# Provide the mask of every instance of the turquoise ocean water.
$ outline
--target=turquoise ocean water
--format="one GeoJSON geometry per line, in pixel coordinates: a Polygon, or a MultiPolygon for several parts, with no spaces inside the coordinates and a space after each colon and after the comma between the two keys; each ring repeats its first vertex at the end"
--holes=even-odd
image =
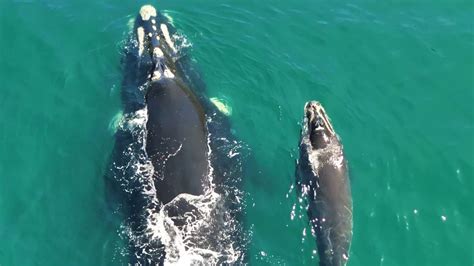
{"type": "MultiPolygon", "coordinates": [[[[251,240],[249,255],[251,265],[316,265],[315,242],[309,231],[305,213],[293,187],[303,103],[314,99],[322,102],[343,142],[350,168],[354,210],[354,234],[349,265],[473,265],[474,213],[474,3],[469,1],[193,1],[176,1],[151,2],[169,17],[192,46],[191,51],[208,87],[208,95],[227,102],[232,109],[230,118],[234,132],[250,150],[250,160],[245,177],[246,207],[245,220],[251,240]]],[[[120,111],[121,53],[130,20],[145,1],[0,0],[0,265],[119,265],[127,262],[119,253],[123,244],[110,220],[116,219],[107,211],[103,176],[114,142],[111,120],[120,111]]]]}

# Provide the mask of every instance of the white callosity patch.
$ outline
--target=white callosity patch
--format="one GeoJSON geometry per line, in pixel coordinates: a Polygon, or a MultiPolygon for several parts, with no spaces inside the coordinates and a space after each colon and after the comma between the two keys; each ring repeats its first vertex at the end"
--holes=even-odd
{"type": "Polygon", "coordinates": [[[165,71],[164,69],[163,74],[160,70],[156,70],[153,72],[152,81],[156,81],[159,80],[164,77],[167,78],[171,78],[171,79],[175,77],[175,76],[172,72],[168,67],[165,67],[165,71]]]}
{"type": "Polygon", "coordinates": [[[162,77],[162,75],[160,71],[155,71],[153,72],[152,81],[156,81],[161,79],[162,77]]]}
{"type": "Polygon", "coordinates": [[[164,71],[164,76],[167,78],[174,78],[175,76],[169,68],[166,68],[164,71]]]}
{"type": "Polygon", "coordinates": [[[158,47],[153,48],[153,56],[156,62],[157,62],[153,73],[152,80],[154,81],[159,80],[164,77],[167,78],[174,78],[175,76],[172,72],[167,65],[163,64],[164,68],[163,70],[160,66],[164,61],[165,60],[163,51],[158,47]]]}
{"type": "Polygon", "coordinates": [[[139,12],[142,19],[142,20],[147,21],[153,16],[154,17],[158,16],[157,15],[156,9],[153,6],[149,5],[144,5],[140,10],[140,12],[139,12]]]}
{"type": "Polygon", "coordinates": [[[142,27],[138,27],[137,30],[138,52],[139,56],[142,56],[144,49],[144,43],[145,35],[144,28],[142,27]]]}
{"type": "Polygon", "coordinates": [[[324,122],[325,127],[329,130],[332,135],[336,135],[328,116],[327,117],[326,112],[322,105],[318,102],[317,102],[313,104],[313,105],[317,114],[317,116],[322,118],[324,122]]]}
{"type": "Polygon", "coordinates": [[[153,73],[152,80],[154,81],[159,80],[163,77],[169,78],[173,78],[175,77],[171,70],[170,70],[168,66],[164,65],[164,70],[159,67],[159,63],[160,65],[164,60],[164,55],[163,51],[160,48],[156,47],[153,50],[153,54],[156,61],[157,61],[157,65],[155,66],[155,70],[153,73]]]}
{"type": "Polygon", "coordinates": [[[160,48],[156,47],[153,49],[153,53],[154,57],[158,59],[162,59],[164,55],[163,51],[160,48]]]}

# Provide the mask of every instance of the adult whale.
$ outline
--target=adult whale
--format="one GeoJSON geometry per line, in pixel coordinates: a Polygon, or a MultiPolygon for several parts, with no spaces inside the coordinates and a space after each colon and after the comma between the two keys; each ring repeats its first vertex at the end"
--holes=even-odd
{"type": "Polygon", "coordinates": [[[307,196],[308,202],[308,215],[312,228],[312,232],[316,234],[317,249],[321,266],[338,265],[345,265],[349,257],[349,251],[352,235],[352,202],[350,186],[347,171],[347,163],[343,153],[343,148],[339,138],[336,134],[330,120],[320,102],[312,101],[306,103],[304,109],[305,115],[302,129],[300,145],[300,156],[297,166],[297,181],[303,195],[307,196]]]}
{"type": "Polygon", "coordinates": [[[154,166],[154,175],[157,197],[163,203],[167,203],[181,193],[196,195],[203,194],[204,187],[208,185],[205,178],[209,173],[207,133],[203,108],[195,95],[178,76],[174,64],[168,52],[175,49],[169,35],[166,24],[158,25],[156,10],[151,6],[147,5],[142,7],[136,23],[136,31],[139,49],[139,56],[145,58],[149,56],[151,63],[148,73],[148,83],[145,101],[148,109],[147,136],[146,151],[154,166]]]}
{"type": "Polygon", "coordinates": [[[167,20],[151,6],[147,5],[140,8],[130,39],[125,45],[122,62],[123,76],[121,93],[123,108],[123,116],[118,125],[115,144],[106,178],[108,201],[116,212],[122,215],[119,229],[122,237],[128,241],[130,263],[143,265],[174,264],[235,264],[245,260],[246,242],[240,219],[241,211],[240,172],[242,168],[239,143],[232,135],[228,119],[211,104],[205,93],[205,87],[196,68],[191,63],[191,58],[175,41],[180,39],[179,34],[167,20]]]}

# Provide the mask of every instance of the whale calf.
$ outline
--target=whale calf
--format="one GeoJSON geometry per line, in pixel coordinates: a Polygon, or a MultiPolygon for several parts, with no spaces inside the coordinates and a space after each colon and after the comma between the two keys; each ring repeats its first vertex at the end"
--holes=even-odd
{"type": "Polygon", "coordinates": [[[303,196],[307,196],[308,204],[308,215],[313,234],[315,233],[320,266],[345,265],[349,258],[349,250],[352,237],[352,200],[348,172],[347,162],[344,156],[342,143],[334,130],[330,120],[323,107],[318,101],[306,102],[304,109],[305,114],[301,133],[300,150],[300,155],[297,165],[297,184],[300,188],[303,196]]]}

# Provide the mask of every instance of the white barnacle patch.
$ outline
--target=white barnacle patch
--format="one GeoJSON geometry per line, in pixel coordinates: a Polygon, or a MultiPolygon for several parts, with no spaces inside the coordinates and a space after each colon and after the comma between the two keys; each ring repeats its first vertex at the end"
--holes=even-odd
{"type": "Polygon", "coordinates": [[[173,73],[167,68],[166,70],[165,68],[164,75],[167,79],[168,78],[173,78],[175,77],[173,73]]]}
{"type": "Polygon", "coordinates": [[[152,24],[156,24],[156,20],[155,19],[151,19],[152,24]]]}
{"type": "Polygon", "coordinates": [[[155,8],[153,6],[149,5],[145,5],[141,7],[140,12],[139,12],[141,17],[143,21],[146,21],[150,19],[151,16],[156,17],[157,13],[155,8]]]}
{"type": "Polygon", "coordinates": [[[138,46],[139,50],[138,51],[140,57],[143,53],[144,49],[144,41],[145,35],[144,28],[142,27],[138,27],[137,30],[138,46]]]}
{"type": "Polygon", "coordinates": [[[160,27],[161,31],[162,31],[165,38],[166,42],[171,49],[176,53],[177,51],[175,47],[174,48],[174,43],[172,41],[169,33],[168,28],[166,24],[161,24],[160,27]]]}
{"type": "Polygon", "coordinates": [[[157,28],[154,24],[152,27],[155,32],[157,29],[157,28]]]}
{"type": "Polygon", "coordinates": [[[157,70],[153,72],[152,81],[160,80],[162,77],[162,75],[160,71],[157,70]]]}
{"type": "Polygon", "coordinates": [[[329,118],[326,114],[325,110],[322,105],[318,103],[318,104],[315,105],[316,111],[318,114],[318,116],[322,118],[324,122],[324,123],[332,135],[336,135],[336,134],[333,128],[329,118]]]}
{"type": "Polygon", "coordinates": [[[153,50],[153,55],[158,58],[162,58],[164,55],[163,51],[160,48],[156,47],[153,50]]]}

